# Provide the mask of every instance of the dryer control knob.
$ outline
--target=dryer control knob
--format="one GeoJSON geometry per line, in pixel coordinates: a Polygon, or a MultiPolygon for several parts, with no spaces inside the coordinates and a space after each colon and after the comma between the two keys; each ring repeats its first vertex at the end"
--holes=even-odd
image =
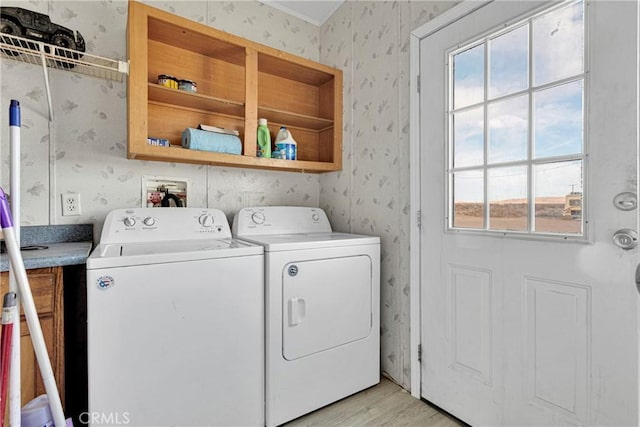
{"type": "Polygon", "coordinates": [[[131,227],[135,226],[136,222],[135,218],[133,217],[125,217],[123,222],[126,227],[131,227]]]}
{"type": "Polygon", "coordinates": [[[256,224],[260,224],[264,223],[265,219],[265,217],[263,213],[259,212],[254,212],[251,216],[252,221],[256,224]]]}
{"type": "Polygon", "coordinates": [[[151,226],[155,225],[155,218],[151,217],[146,217],[145,219],[144,217],[143,223],[147,226],[151,227],[151,226]]]}
{"type": "Polygon", "coordinates": [[[315,214],[312,214],[312,220],[315,221],[319,221],[320,217],[317,213],[313,213],[315,214]]]}
{"type": "Polygon", "coordinates": [[[208,214],[204,214],[199,217],[199,223],[204,227],[211,227],[214,223],[214,217],[208,214]]]}

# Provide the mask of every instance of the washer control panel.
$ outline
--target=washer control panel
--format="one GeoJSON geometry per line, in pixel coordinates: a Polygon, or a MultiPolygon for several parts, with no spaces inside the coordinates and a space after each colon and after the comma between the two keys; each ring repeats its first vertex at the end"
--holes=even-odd
{"type": "Polygon", "coordinates": [[[233,223],[233,235],[247,235],[284,234],[309,233],[316,233],[331,232],[332,230],[325,212],[319,208],[281,206],[270,206],[266,207],[257,207],[243,208],[235,215],[233,223]]]}
{"type": "Polygon", "coordinates": [[[100,242],[105,243],[149,242],[158,241],[204,239],[214,238],[219,239],[231,237],[231,231],[226,216],[221,210],[205,208],[143,208],[117,209],[109,212],[105,220],[100,242]]]}

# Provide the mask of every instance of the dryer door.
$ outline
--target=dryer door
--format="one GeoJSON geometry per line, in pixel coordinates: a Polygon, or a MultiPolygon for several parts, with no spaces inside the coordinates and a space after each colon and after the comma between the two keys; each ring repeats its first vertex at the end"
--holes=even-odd
{"type": "Polygon", "coordinates": [[[372,259],[365,255],[286,263],[282,273],[283,293],[282,309],[283,329],[283,357],[288,360],[293,360],[336,347],[367,337],[371,333],[372,323],[371,292],[372,288],[372,259]]]}

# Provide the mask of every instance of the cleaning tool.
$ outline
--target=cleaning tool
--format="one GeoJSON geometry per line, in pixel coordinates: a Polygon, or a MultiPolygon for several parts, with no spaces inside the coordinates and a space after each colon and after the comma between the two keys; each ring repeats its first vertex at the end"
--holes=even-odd
{"type": "Polygon", "coordinates": [[[14,232],[13,223],[6,194],[0,187],[0,223],[4,236],[11,264],[14,268],[23,309],[31,336],[34,350],[53,417],[55,426],[65,426],[66,422],[52,369],[38,316],[18,243],[14,232]]]}
{"type": "MultiPolygon", "coordinates": [[[[21,114],[19,101],[11,99],[9,111],[10,137],[10,184],[12,216],[16,221],[14,228],[18,248],[20,245],[20,221],[21,191],[20,187],[21,179],[21,114]]],[[[14,367],[9,373],[9,421],[10,427],[21,427],[21,379],[19,366],[21,362],[20,333],[20,318],[16,316],[12,332],[11,359],[10,366],[14,367]]],[[[17,296],[16,305],[20,305],[20,296],[15,275],[15,266],[9,264],[9,292],[15,292],[17,296]]]]}
{"type": "MultiPolygon", "coordinates": [[[[15,292],[9,292],[4,295],[1,322],[2,326],[1,330],[0,347],[0,414],[4,414],[6,409],[6,403],[11,357],[11,349],[13,330],[13,324],[16,317],[16,302],[17,296],[15,292]]],[[[4,416],[0,416],[0,427],[4,427],[4,416]]]]}

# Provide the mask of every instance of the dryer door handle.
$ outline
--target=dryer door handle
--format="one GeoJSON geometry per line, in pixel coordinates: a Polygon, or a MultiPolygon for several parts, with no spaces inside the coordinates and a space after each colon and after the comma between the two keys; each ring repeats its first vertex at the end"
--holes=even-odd
{"type": "Polygon", "coordinates": [[[288,307],[289,309],[289,326],[296,326],[304,320],[306,312],[306,304],[304,299],[296,297],[289,299],[288,307]]]}

